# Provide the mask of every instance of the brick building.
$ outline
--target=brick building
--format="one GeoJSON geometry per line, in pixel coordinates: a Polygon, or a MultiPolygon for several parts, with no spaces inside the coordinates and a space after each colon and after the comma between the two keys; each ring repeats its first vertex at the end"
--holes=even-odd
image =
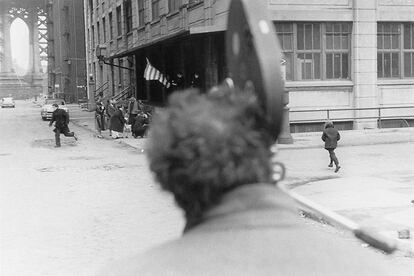
{"type": "MultiPolygon", "coordinates": [[[[260,0],[268,2],[269,16],[274,22],[286,62],[286,87],[290,94],[291,126],[296,132],[314,128],[320,124],[321,113],[314,110],[345,108],[365,108],[414,105],[414,0],[260,0]],[[301,110],[313,110],[316,112],[296,112],[301,110]]],[[[162,104],[170,92],[161,83],[154,81],[148,82],[143,77],[147,59],[163,73],[172,78],[179,72],[183,72],[185,85],[189,86],[194,72],[201,75],[201,88],[207,88],[222,81],[227,76],[224,48],[224,39],[229,0],[88,0],[84,2],[87,39],[87,65],[91,83],[96,83],[95,89],[90,85],[89,98],[93,99],[96,88],[106,96],[124,93],[155,104],[162,104]],[[105,57],[105,61],[99,61],[95,54],[97,50],[105,57]]],[[[378,110],[346,110],[331,112],[330,117],[337,121],[337,125],[344,129],[377,127],[379,121],[375,118],[361,120],[355,118],[377,116],[378,110]]],[[[410,124],[414,109],[391,109],[380,111],[389,115],[401,115],[410,124]]]]}

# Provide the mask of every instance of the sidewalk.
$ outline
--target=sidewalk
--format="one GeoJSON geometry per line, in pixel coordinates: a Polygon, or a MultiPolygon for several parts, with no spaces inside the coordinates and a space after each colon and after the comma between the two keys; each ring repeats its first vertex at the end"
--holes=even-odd
{"type": "MultiPolygon", "coordinates": [[[[408,184],[378,178],[366,177],[344,177],[312,182],[296,187],[293,191],[361,225],[392,239],[396,240],[411,252],[414,252],[414,204],[410,201],[414,199],[414,187],[408,184]],[[398,239],[398,230],[410,229],[411,239],[398,239]]],[[[399,128],[397,129],[377,129],[341,131],[341,140],[340,147],[402,143],[414,143],[414,128],[399,128]]],[[[294,143],[289,145],[278,144],[278,149],[283,150],[294,150],[320,148],[324,145],[321,140],[321,133],[292,133],[294,143]]],[[[85,129],[95,133],[94,112],[82,111],[78,105],[68,105],[72,123],[85,129]]],[[[131,137],[117,140],[121,143],[143,151],[146,139],[135,139],[131,137]]],[[[111,139],[105,130],[104,139],[111,139]]],[[[409,257],[414,257],[410,252],[409,257]]]]}
{"type": "MultiPolygon", "coordinates": [[[[414,128],[389,128],[387,129],[378,129],[352,130],[340,131],[341,137],[340,147],[352,146],[399,143],[414,143],[414,128]]],[[[321,139],[321,132],[311,132],[307,133],[292,133],[294,144],[278,144],[279,150],[292,149],[319,148],[323,146],[321,139]]],[[[74,124],[84,128],[95,133],[94,112],[83,111],[78,105],[70,104],[69,106],[71,120],[74,124]]],[[[131,139],[122,139],[122,142],[134,147],[142,148],[144,139],[131,139]]],[[[107,135],[105,138],[109,138],[107,135]]]]}
{"type": "MultiPolygon", "coordinates": [[[[414,258],[414,205],[412,202],[414,199],[414,187],[408,183],[402,183],[374,177],[347,177],[317,181],[294,188],[294,192],[356,223],[362,228],[367,229],[371,232],[380,234],[392,241],[399,244],[402,250],[398,252],[406,257],[414,258]],[[402,230],[409,230],[411,239],[399,239],[399,233],[402,230]]],[[[311,216],[322,221],[324,220],[316,214],[311,211],[311,216]]]]}
{"type": "MultiPolygon", "coordinates": [[[[341,138],[340,145],[341,147],[367,145],[401,143],[410,143],[414,142],[414,128],[397,128],[377,129],[355,130],[346,130],[340,131],[341,138]]],[[[278,148],[282,150],[287,149],[319,148],[323,146],[321,138],[322,132],[311,132],[307,133],[292,133],[293,140],[293,144],[278,144],[278,148]]]]}

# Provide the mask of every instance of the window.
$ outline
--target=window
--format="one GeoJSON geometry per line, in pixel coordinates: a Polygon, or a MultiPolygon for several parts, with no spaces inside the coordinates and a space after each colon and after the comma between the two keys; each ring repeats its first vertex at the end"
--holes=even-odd
{"type": "Polygon", "coordinates": [[[152,0],[152,21],[154,21],[158,19],[159,17],[159,0],[152,0]]]}
{"type": "Polygon", "coordinates": [[[132,13],[131,0],[126,0],[124,3],[124,7],[125,25],[126,33],[128,33],[132,31],[132,13]]]}
{"type": "Polygon", "coordinates": [[[121,58],[119,59],[118,60],[118,65],[121,67],[118,67],[118,75],[119,85],[121,89],[122,89],[124,85],[123,72],[122,65],[123,67],[123,59],[121,58]]]}
{"type": "Polygon", "coordinates": [[[114,39],[113,38],[113,16],[111,11],[108,15],[109,19],[108,18],[109,22],[109,32],[110,40],[114,39]]]}
{"type": "Polygon", "coordinates": [[[326,23],[326,31],[325,35],[326,39],[326,79],[347,79],[349,71],[349,59],[350,37],[351,32],[349,24],[345,23],[326,23]]]}
{"type": "Polygon", "coordinates": [[[116,9],[117,23],[117,35],[120,36],[122,35],[122,23],[121,12],[121,8],[119,5],[116,9]]]}
{"type": "Polygon", "coordinates": [[[404,58],[403,60],[404,64],[404,77],[409,78],[413,78],[414,76],[414,24],[410,23],[408,23],[403,25],[404,31],[404,50],[403,48],[404,58]]]}
{"type": "Polygon", "coordinates": [[[377,70],[378,78],[410,78],[414,77],[414,29],[414,24],[410,23],[400,24],[402,23],[378,23],[377,28],[377,70]]]}
{"type": "Polygon", "coordinates": [[[145,22],[144,21],[144,10],[145,12],[144,5],[144,0],[138,0],[138,26],[144,26],[145,22]]]}
{"type": "Polygon", "coordinates": [[[93,0],[89,0],[89,4],[90,16],[92,19],[93,11],[93,0]]]}
{"type": "Polygon", "coordinates": [[[102,20],[102,24],[103,32],[102,31],[103,35],[103,41],[105,44],[106,40],[106,20],[105,16],[102,20]]]}
{"type": "Polygon", "coordinates": [[[92,26],[91,33],[92,37],[91,38],[92,49],[96,48],[95,47],[95,30],[94,26],[92,26]]]}
{"type": "Polygon", "coordinates": [[[178,11],[181,3],[181,0],[168,0],[168,3],[169,13],[173,12],[178,11]]]}
{"type": "Polygon", "coordinates": [[[100,33],[100,24],[98,21],[96,25],[97,29],[97,44],[100,44],[101,43],[101,39],[99,38],[101,38],[100,33]]]}
{"type": "Polygon", "coordinates": [[[350,45],[351,25],[348,23],[276,23],[275,26],[286,64],[286,80],[313,80],[336,79],[348,79],[350,68],[350,45]],[[324,41],[322,37],[326,38],[324,41]]]}

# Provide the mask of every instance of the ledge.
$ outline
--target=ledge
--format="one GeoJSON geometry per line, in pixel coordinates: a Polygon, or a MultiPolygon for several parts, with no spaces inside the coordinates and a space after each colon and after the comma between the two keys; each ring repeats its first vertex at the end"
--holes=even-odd
{"type": "Polygon", "coordinates": [[[377,85],[379,86],[396,85],[414,85],[414,79],[380,79],[377,81],[377,85]]]}
{"type": "Polygon", "coordinates": [[[178,9],[177,11],[173,11],[173,12],[167,14],[166,16],[167,18],[174,17],[174,16],[179,15],[180,11],[178,9]]]}
{"type": "Polygon", "coordinates": [[[285,86],[287,89],[298,88],[309,88],[324,87],[322,88],[336,87],[340,88],[341,87],[345,87],[349,88],[354,86],[354,83],[350,80],[343,80],[327,81],[323,81],[317,80],[319,81],[286,81],[285,86]]]}
{"type": "Polygon", "coordinates": [[[152,25],[159,23],[161,20],[161,18],[157,18],[157,19],[150,22],[151,26],[152,25]]]}

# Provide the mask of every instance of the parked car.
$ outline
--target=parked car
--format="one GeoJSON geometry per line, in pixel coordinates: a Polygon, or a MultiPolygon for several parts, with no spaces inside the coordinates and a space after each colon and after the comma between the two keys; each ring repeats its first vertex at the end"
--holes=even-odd
{"type": "Polygon", "coordinates": [[[69,113],[68,107],[67,109],[64,99],[46,99],[44,104],[41,109],[41,118],[44,120],[49,120],[52,118],[52,114],[55,109],[55,107],[53,107],[53,104],[58,104],[59,108],[64,110],[69,113]]]}
{"type": "Polygon", "coordinates": [[[1,103],[1,108],[10,107],[15,108],[15,102],[13,98],[11,97],[5,97],[7,98],[2,98],[1,103]]]}

